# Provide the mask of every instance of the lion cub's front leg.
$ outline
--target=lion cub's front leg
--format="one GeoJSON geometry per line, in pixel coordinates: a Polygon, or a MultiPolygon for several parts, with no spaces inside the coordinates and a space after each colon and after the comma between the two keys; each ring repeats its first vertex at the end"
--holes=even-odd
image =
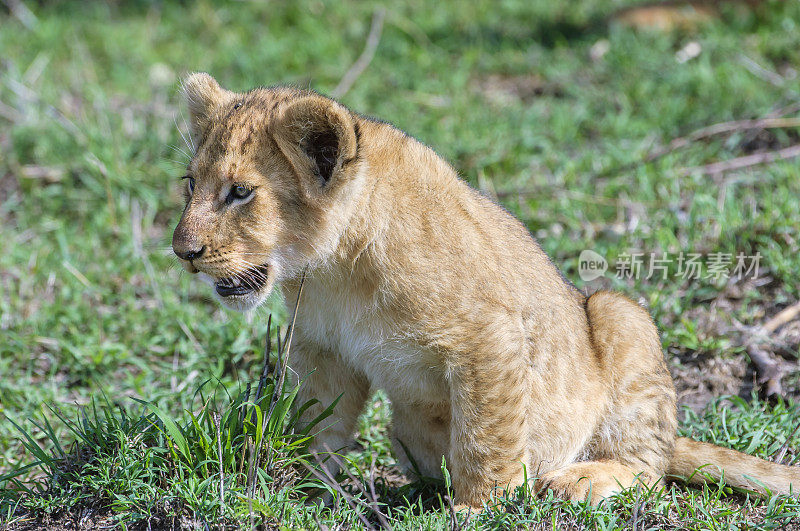
{"type": "Polygon", "coordinates": [[[509,356],[505,359],[496,352],[472,356],[466,363],[456,367],[450,372],[451,400],[451,424],[449,466],[452,478],[456,504],[478,507],[489,497],[495,488],[514,488],[524,483],[524,465],[528,465],[527,437],[528,366],[521,362],[521,356],[509,356]]]}
{"type": "Polygon", "coordinates": [[[340,357],[329,351],[317,347],[312,343],[296,336],[291,351],[290,363],[292,375],[295,379],[305,379],[299,390],[296,403],[298,407],[310,400],[315,399],[319,401],[304,412],[300,422],[309,422],[315,418],[341,395],[338,403],[330,416],[314,427],[313,432],[317,434],[310,450],[324,452],[328,450],[336,451],[348,446],[353,442],[356,422],[368,396],[370,387],[367,379],[360,373],[344,363],[340,357]]]}

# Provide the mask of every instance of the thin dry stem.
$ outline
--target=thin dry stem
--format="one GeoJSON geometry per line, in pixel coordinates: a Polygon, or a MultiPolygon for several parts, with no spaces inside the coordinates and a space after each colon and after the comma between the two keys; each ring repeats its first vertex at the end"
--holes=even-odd
{"type": "Polygon", "coordinates": [[[356,80],[368,66],[372,60],[380,40],[384,20],[386,12],[385,8],[381,7],[376,9],[373,15],[370,31],[368,35],[365,47],[363,51],[354,64],[350,67],[331,94],[335,98],[340,98],[348,92],[356,80]]]}
{"type": "Polygon", "coordinates": [[[356,501],[367,507],[375,514],[379,521],[381,528],[386,529],[392,529],[386,516],[382,513],[377,496],[374,489],[374,478],[371,470],[369,479],[370,483],[371,491],[367,491],[362,482],[355,477],[336,454],[326,444],[326,449],[328,456],[336,465],[339,469],[343,471],[364,496],[368,502],[356,501]]]}
{"type": "Polygon", "coordinates": [[[645,159],[646,162],[651,162],[661,157],[678,149],[686,147],[692,143],[703,139],[722,134],[747,131],[757,129],[786,128],[795,128],[800,127],[800,118],[769,117],[760,119],[731,121],[718,123],[698,129],[686,136],[673,139],[668,145],[650,152],[645,159]]]}
{"type": "Polygon", "coordinates": [[[792,431],[787,437],[785,442],[778,451],[774,457],[772,461],[782,464],[783,460],[788,449],[789,444],[791,440],[800,427],[800,422],[798,422],[792,431]]]}
{"type": "Polygon", "coordinates": [[[323,464],[317,455],[314,455],[320,468],[318,470],[308,464],[304,464],[308,471],[318,479],[335,490],[348,505],[368,530],[375,530],[375,528],[358,509],[358,505],[364,504],[345,491],[323,464]]]}
{"type": "Polygon", "coordinates": [[[766,332],[771,333],[775,332],[777,329],[795,319],[800,315],[800,300],[792,305],[782,310],[761,326],[766,332]]]}
{"type": "MultiPolygon", "coordinates": [[[[274,411],[276,405],[283,392],[284,385],[288,364],[288,360],[292,336],[291,331],[294,327],[299,306],[307,269],[302,273],[299,285],[298,292],[291,320],[291,327],[288,336],[283,345],[284,353],[279,350],[280,375],[272,396],[270,407],[268,413],[262,418],[262,436],[253,450],[250,460],[250,466],[248,472],[248,496],[249,504],[251,505],[255,489],[256,479],[256,472],[259,465],[261,449],[265,438],[267,438],[266,431],[268,423],[274,411]]],[[[271,453],[271,444],[267,451],[271,453]]],[[[252,520],[252,507],[250,510],[252,520]]]]}
{"type": "Polygon", "coordinates": [[[225,512],[224,489],[224,479],[223,462],[221,438],[220,421],[219,414],[215,412],[212,416],[216,430],[217,445],[219,465],[219,496],[221,508],[221,512],[224,516],[225,512]]]}
{"type": "Polygon", "coordinates": [[[677,171],[680,175],[686,175],[697,173],[716,175],[724,173],[733,170],[737,170],[757,165],[790,159],[800,156],[800,144],[796,144],[789,147],[774,151],[753,154],[728,160],[695,167],[682,168],[677,171]]]}
{"type": "Polygon", "coordinates": [[[745,348],[758,374],[758,381],[763,387],[763,391],[766,397],[783,396],[781,380],[794,366],[778,358],[764,348],[765,344],[775,345],[771,335],[780,327],[800,315],[800,302],[786,308],[768,320],[763,325],[750,327],[738,326],[746,335],[744,341],[745,348]]]}

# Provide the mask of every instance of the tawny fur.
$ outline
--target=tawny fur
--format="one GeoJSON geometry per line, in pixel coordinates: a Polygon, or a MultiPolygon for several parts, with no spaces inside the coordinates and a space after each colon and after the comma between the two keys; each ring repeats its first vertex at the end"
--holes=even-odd
{"type": "Polygon", "coordinates": [[[443,455],[447,459],[458,503],[479,506],[495,488],[520,486],[526,475],[570,498],[597,501],[637,482],[652,484],[668,475],[688,478],[701,464],[722,467],[733,484],[761,490],[744,476],[755,476],[775,494],[800,489],[800,471],[713,446],[676,438],[676,397],[655,326],[646,310],[621,295],[603,291],[587,297],[566,281],[520,222],[460,180],[450,166],[427,147],[388,124],[364,118],[315,93],[288,88],[261,88],[240,95],[222,89],[208,74],[193,74],[183,84],[198,148],[187,170],[197,183],[172,240],[177,253],[205,247],[205,254],[184,265],[219,280],[255,265],[266,265],[268,281],[251,295],[222,301],[243,310],[263,301],[277,281],[287,301],[295,301],[300,272],[309,269],[294,333],[291,363],[294,374],[307,378],[300,399],[318,398],[322,405],[305,413],[311,419],[341,394],[341,399],[316,442],[318,447],[342,448],[352,442],[356,419],[372,389],[384,389],[392,402],[394,447],[400,461],[409,464],[406,447],[423,474],[438,476],[443,455]],[[233,182],[256,188],[247,202],[226,204],[223,200],[233,182]]]}

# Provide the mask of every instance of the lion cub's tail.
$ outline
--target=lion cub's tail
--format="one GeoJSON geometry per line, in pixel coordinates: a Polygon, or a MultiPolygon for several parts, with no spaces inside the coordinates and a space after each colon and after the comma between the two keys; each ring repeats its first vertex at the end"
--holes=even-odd
{"type": "Polygon", "coordinates": [[[726,484],[760,493],[800,495],[800,467],[782,465],[764,460],[750,455],[711,444],[697,441],[687,438],[679,437],[667,472],[668,477],[687,481],[692,484],[702,484],[707,482],[708,475],[716,481],[722,477],[726,484]]]}

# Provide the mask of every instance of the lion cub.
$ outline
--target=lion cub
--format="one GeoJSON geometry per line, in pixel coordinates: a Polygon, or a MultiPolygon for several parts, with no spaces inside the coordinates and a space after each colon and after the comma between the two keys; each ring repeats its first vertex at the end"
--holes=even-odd
{"type": "MultiPolygon", "coordinates": [[[[651,485],[667,476],[689,477],[699,465],[716,478],[723,467],[728,484],[780,494],[800,488],[800,470],[676,436],[676,395],[649,312],[620,294],[602,291],[587,297],[566,281],[520,222],[459,179],[453,169],[432,150],[388,124],[360,116],[314,92],[285,87],[259,88],[240,95],[221,88],[211,76],[198,72],[183,82],[196,151],[187,169],[187,204],[173,237],[173,249],[188,270],[209,276],[222,303],[242,311],[261,304],[278,281],[286,300],[295,301],[302,270],[309,270],[296,321],[291,363],[294,374],[309,377],[300,392],[328,404],[342,395],[328,426],[317,438],[318,447],[342,448],[352,441],[356,419],[372,389],[384,389],[392,402],[395,448],[400,460],[409,463],[404,446],[425,475],[439,475],[443,455],[450,469],[457,503],[479,507],[495,488],[521,486],[526,475],[572,499],[596,502],[638,482],[651,485]]],[[[305,412],[312,419],[319,409],[305,412]]]]}

